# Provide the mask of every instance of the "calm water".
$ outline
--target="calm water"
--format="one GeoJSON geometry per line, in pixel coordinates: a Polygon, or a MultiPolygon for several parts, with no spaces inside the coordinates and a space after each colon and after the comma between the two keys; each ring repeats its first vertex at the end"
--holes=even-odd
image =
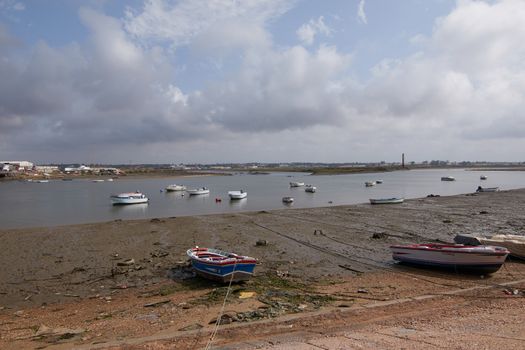
{"type": "Polygon", "coordinates": [[[369,198],[403,197],[412,198],[423,197],[429,194],[449,195],[474,192],[477,186],[492,187],[498,186],[503,190],[525,187],[525,172],[511,171],[478,172],[459,169],[440,170],[417,170],[382,173],[326,176],[310,176],[306,174],[281,173],[268,175],[253,175],[241,174],[230,176],[216,176],[185,178],[118,179],[113,182],[94,183],[90,180],[63,181],[59,180],[42,183],[12,181],[0,183],[0,227],[7,228],[50,226],[107,221],[117,219],[136,219],[179,216],[286,208],[281,200],[283,196],[291,196],[296,199],[291,207],[299,208],[361,203],[368,202],[369,198]],[[150,199],[150,203],[125,206],[113,206],[109,198],[110,194],[133,191],[143,191],[150,199]],[[189,188],[207,186],[211,191],[210,195],[198,196],[184,196],[179,192],[160,192],[170,183],[181,183],[189,188]],[[289,181],[302,181],[317,187],[317,193],[305,193],[304,187],[290,188],[289,181]],[[248,198],[230,202],[227,191],[243,189],[248,192],[248,198]],[[366,188],[363,182],[383,179],[383,184],[366,188]],[[442,175],[456,177],[454,182],[439,181],[442,175]],[[488,175],[488,181],[479,179],[481,174],[488,175]],[[215,198],[222,198],[222,202],[216,203],[215,198]]]}

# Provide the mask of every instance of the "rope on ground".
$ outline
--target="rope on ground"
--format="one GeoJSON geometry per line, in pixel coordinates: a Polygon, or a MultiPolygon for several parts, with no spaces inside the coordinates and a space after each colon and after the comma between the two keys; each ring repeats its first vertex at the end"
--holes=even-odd
{"type": "Polygon", "coordinates": [[[222,306],[218,315],[217,319],[215,323],[214,329],[211,335],[205,348],[205,350],[209,350],[216,335],[221,322],[227,300],[228,297],[231,290],[231,287],[234,276],[235,270],[236,270],[237,260],[235,260],[235,261],[232,273],[230,279],[229,283],[224,300],[223,301],[222,306]]]}

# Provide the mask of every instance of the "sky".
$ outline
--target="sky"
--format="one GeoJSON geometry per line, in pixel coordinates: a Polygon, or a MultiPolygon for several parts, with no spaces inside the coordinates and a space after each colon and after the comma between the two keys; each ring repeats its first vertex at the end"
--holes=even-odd
{"type": "Polygon", "coordinates": [[[525,161],[525,1],[521,0],[187,0],[0,0],[0,160],[28,160],[37,163],[233,163],[254,162],[399,162],[403,152],[407,161],[441,160],[460,161],[525,161]]]}

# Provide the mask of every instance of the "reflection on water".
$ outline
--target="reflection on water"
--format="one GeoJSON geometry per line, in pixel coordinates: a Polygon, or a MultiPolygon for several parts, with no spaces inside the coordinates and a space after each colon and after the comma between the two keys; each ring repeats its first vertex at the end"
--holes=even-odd
{"type": "Polygon", "coordinates": [[[505,190],[525,187],[525,171],[482,171],[488,180],[480,180],[480,172],[460,169],[436,169],[387,172],[379,174],[364,174],[311,176],[306,173],[293,173],[293,181],[315,184],[318,191],[314,194],[305,192],[303,188],[289,188],[290,173],[274,173],[267,175],[255,175],[237,174],[230,176],[193,177],[172,179],[168,178],[123,178],[118,181],[94,183],[89,180],[76,179],[72,181],[52,181],[42,186],[33,182],[0,182],[0,198],[9,199],[0,201],[0,228],[9,228],[62,225],[125,219],[135,219],[209,214],[242,211],[258,211],[293,207],[302,208],[361,203],[368,203],[370,198],[382,198],[403,197],[407,199],[425,197],[429,194],[444,196],[465,193],[473,193],[479,185],[486,187],[498,187],[505,190]],[[114,207],[108,197],[113,193],[133,192],[138,189],[150,199],[149,204],[138,204],[114,207]],[[190,188],[208,187],[211,194],[191,196],[184,192],[171,192],[159,191],[175,181],[190,188]],[[250,193],[250,199],[229,201],[228,191],[239,187],[250,193]],[[381,178],[384,182],[371,187],[365,187],[364,182],[381,178]],[[282,198],[287,196],[295,198],[293,204],[282,203],[282,198]],[[441,181],[441,176],[454,176],[456,181],[447,182],[441,181]],[[217,203],[216,198],[223,199],[217,203]]]}
{"type": "Polygon", "coordinates": [[[137,204],[117,205],[112,205],[112,207],[111,211],[115,213],[130,215],[145,215],[148,209],[148,203],[141,203],[137,204]]]}
{"type": "Polygon", "coordinates": [[[247,198],[242,198],[244,199],[230,199],[229,202],[229,206],[234,209],[240,210],[247,207],[247,198]]]}

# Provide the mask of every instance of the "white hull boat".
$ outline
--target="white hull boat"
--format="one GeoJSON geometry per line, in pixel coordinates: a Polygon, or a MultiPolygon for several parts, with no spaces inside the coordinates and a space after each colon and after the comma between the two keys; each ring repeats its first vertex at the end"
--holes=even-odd
{"type": "Polygon", "coordinates": [[[441,177],[441,181],[455,181],[455,178],[451,176],[443,176],[445,177],[441,177]]]}
{"type": "Polygon", "coordinates": [[[289,185],[290,183],[290,187],[301,187],[305,185],[305,183],[303,182],[290,182],[289,185]]]}
{"type": "Polygon", "coordinates": [[[417,265],[450,268],[457,270],[474,271],[488,273],[496,272],[501,267],[509,253],[508,248],[487,245],[473,246],[458,244],[413,244],[411,245],[394,245],[390,247],[394,260],[405,263],[417,265]]]}
{"type": "Polygon", "coordinates": [[[247,197],[247,192],[244,191],[244,190],[241,190],[237,191],[229,191],[228,194],[231,200],[239,199],[243,199],[247,197]]]}
{"type": "Polygon", "coordinates": [[[187,193],[190,195],[202,195],[209,194],[210,192],[209,188],[203,187],[202,188],[192,189],[187,190],[187,193]]]}
{"type": "Polygon", "coordinates": [[[305,192],[314,193],[316,192],[316,187],[312,185],[306,185],[305,190],[305,192]]]}
{"type": "Polygon", "coordinates": [[[497,192],[499,191],[499,187],[484,187],[478,186],[478,189],[477,187],[476,192],[497,192]]]}
{"type": "Polygon", "coordinates": [[[289,204],[294,202],[294,198],[292,197],[283,197],[282,200],[283,203],[285,203],[289,204]]]}
{"type": "Polygon", "coordinates": [[[139,192],[134,192],[130,193],[122,193],[117,195],[113,195],[110,197],[113,204],[114,205],[134,204],[147,203],[149,200],[145,195],[139,192]]]}
{"type": "Polygon", "coordinates": [[[365,186],[367,187],[371,187],[376,185],[376,182],[374,181],[367,181],[366,183],[365,181],[365,186]]]}
{"type": "Polygon", "coordinates": [[[399,204],[404,202],[404,198],[381,198],[379,199],[370,199],[370,203],[373,204],[399,204]]]}
{"type": "Polygon", "coordinates": [[[186,190],[186,186],[177,184],[170,184],[172,185],[168,185],[165,189],[167,192],[180,191],[184,191],[186,190]]]}

